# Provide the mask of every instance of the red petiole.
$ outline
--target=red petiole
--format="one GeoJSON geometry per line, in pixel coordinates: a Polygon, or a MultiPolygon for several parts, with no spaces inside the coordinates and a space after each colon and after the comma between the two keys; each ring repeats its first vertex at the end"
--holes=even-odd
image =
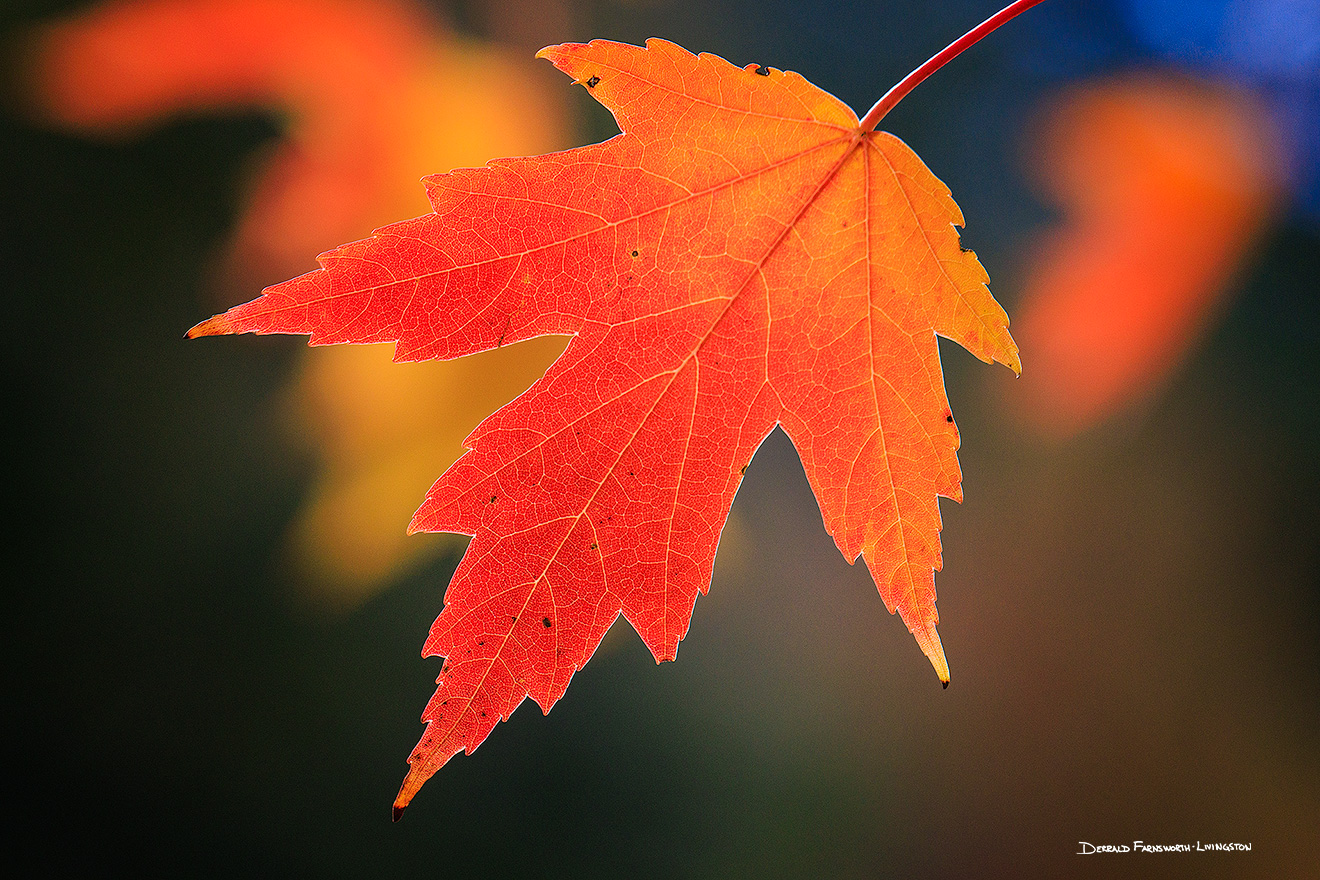
{"type": "Polygon", "coordinates": [[[1017,0],[971,30],[909,74],[882,96],[860,121],[859,127],[862,132],[874,131],[879,122],[910,92],[933,73],[965,50],[1002,25],[1044,0],[1017,0]]]}

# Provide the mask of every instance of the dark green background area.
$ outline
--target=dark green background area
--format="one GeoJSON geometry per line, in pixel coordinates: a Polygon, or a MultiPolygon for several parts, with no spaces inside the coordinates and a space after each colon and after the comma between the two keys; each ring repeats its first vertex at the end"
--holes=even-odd
{"type": "MultiPolygon", "coordinates": [[[[777,432],[758,453],[735,506],[740,532],[727,543],[676,663],[657,666],[623,623],[547,718],[528,703],[474,754],[446,765],[396,826],[388,813],[439,664],[417,656],[458,557],[439,559],[345,617],[316,617],[294,602],[278,546],[315,467],[277,431],[277,393],[304,343],[293,338],[183,340],[185,329],[210,314],[206,274],[234,219],[245,162],[279,130],[261,114],[180,120],[114,145],[40,130],[8,110],[0,119],[4,346],[9,478],[5,634],[10,833],[50,871],[156,870],[176,875],[671,877],[1297,876],[1320,863],[1320,540],[1320,297],[1320,231],[1281,221],[1241,277],[1223,319],[1155,403],[1063,445],[1042,446],[1001,411],[1013,379],[944,342],[947,386],[964,438],[965,505],[943,504],[946,570],[939,576],[941,629],[955,677],[946,692],[861,568],[849,568],[829,541],[791,445],[777,432]],[[1077,844],[1251,840],[1250,855],[1076,857],[1077,844]]],[[[601,1],[583,9],[571,38],[668,36],[690,48],[799,71],[862,111],[892,82],[996,5],[961,1],[906,16],[876,14],[871,4],[618,4],[601,1]]],[[[1034,99],[1054,85],[1008,63],[1032,31],[1007,29],[935,77],[887,120],[950,186],[968,218],[967,234],[1011,314],[1021,252],[1048,216],[1021,181],[1016,134],[1034,99]]],[[[4,34],[66,5],[31,2],[0,17],[4,34]]],[[[610,134],[584,97],[580,113],[597,138],[610,134]]]]}

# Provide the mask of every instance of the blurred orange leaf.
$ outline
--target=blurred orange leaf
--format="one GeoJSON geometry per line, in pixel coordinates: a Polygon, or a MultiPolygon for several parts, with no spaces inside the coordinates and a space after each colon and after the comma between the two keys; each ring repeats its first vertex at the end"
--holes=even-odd
{"type": "Polygon", "coordinates": [[[127,133],[168,115],[240,108],[278,108],[288,115],[287,133],[255,177],[247,208],[235,233],[233,261],[250,276],[276,278],[307,264],[308,255],[427,205],[415,181],[437,169],[483,162],[492,155],[542,152],[565,144],[562,100],[528,69],[528,63],[496,49],[454,40],[416,4],[386,0],[119,0],[42,28],[32,39],[29,67],[37,110],[57,124],[78,130],[127,133]]]}
{"type": "MultiPolygon", "coordinates": [[[[427,205],[419,179],[438,170],[482,163],[492,155],[541,153],[564,146],[568,137],[562,93],[545,87],[531,59],[516,59],[497,48],[456,40],[414,4],[381,0],[124,0],[42,27],[30,41],[29,70],[37,112],[67,129],[125,136],[170,115],[250,107],[282,109],[288,121],[285,137],[258,166],[230,248],[227,271],[233,285],[286,276],[304,269],[311,255],[427,205]]],[[[299,370],[290,397],[294,426],[326,463],[291,531],[291,550],[312,597],[335,608],[354,604],[436,545],[420,538],[407,541],[401,512],[414,505],[435,474],[459,457],[462,439],[484,415],[531,384],[562,349],[563,341],[546,339],[490,353],[474,363],[443,362],[387,371],[388,354],[369,349],[311,350],[299,370]]]]}
{"type": "Polygon", "coordinates": [[[1047,435],[1068,436],[1149,395],[1189,351],[1267,220],[1275,201],[1279,168],[1268,119],[1248,97],[1209,85],[1148,76],[1107,82],[1072,92],[1055,103],[1034,143],[1033,162],[1049,197],[1063,206],[1065,225],[1045,242],[1030,263],[1016,327],[1017,335],[1033,353],[1033,371],[1014,391],[1031,422],[1047,435]]]}

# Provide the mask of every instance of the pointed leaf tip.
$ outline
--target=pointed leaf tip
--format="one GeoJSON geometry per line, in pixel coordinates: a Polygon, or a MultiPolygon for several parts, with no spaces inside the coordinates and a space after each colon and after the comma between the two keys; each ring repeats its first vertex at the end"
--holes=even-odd
{"type": "Polygon", "coordinates": [[[445,761],[440,761],[423,770],[423,761],[415,756],[409,759],[407,772],[394,801],[392,811],[393,821],[397,822],[422,786],[445,761]]]}
{"type": "Polygon", "coordinates": [[[1010,360],[1004,364],[1015,373],[1015,378],[1020,378],[1022,371],[1022,367],[1019,353],[1015,345],[1009,356],[1010,360]]]}
{"type": "Polygon", "coordinates": [[[198,324],[187,331],[186,337],[192,339],[206,336],[225,335],[232,334],[236,332],[232,323],[225,314],[217,315],[198,324]]]}
{"type": "Polygon", "coordinates": [[[946,687],[950,680],[950,674],[948,664],[940,638],[934,624],[927,622],[911,628],[912,633],[923,653],[927,656],[935,670],[943,686],[946,687]]]}

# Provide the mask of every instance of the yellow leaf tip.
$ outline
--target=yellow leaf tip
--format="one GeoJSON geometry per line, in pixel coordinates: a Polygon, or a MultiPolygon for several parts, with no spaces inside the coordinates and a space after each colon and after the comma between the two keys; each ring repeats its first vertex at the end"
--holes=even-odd
{"type": "Polygon", "coordinates": [[[932,664],[942,685],[946,687],[950,680],[949,668],[942,644],[935,626],[932,622],[926,622],[911,628],[912,633],[921,649],[932,664]]]}

